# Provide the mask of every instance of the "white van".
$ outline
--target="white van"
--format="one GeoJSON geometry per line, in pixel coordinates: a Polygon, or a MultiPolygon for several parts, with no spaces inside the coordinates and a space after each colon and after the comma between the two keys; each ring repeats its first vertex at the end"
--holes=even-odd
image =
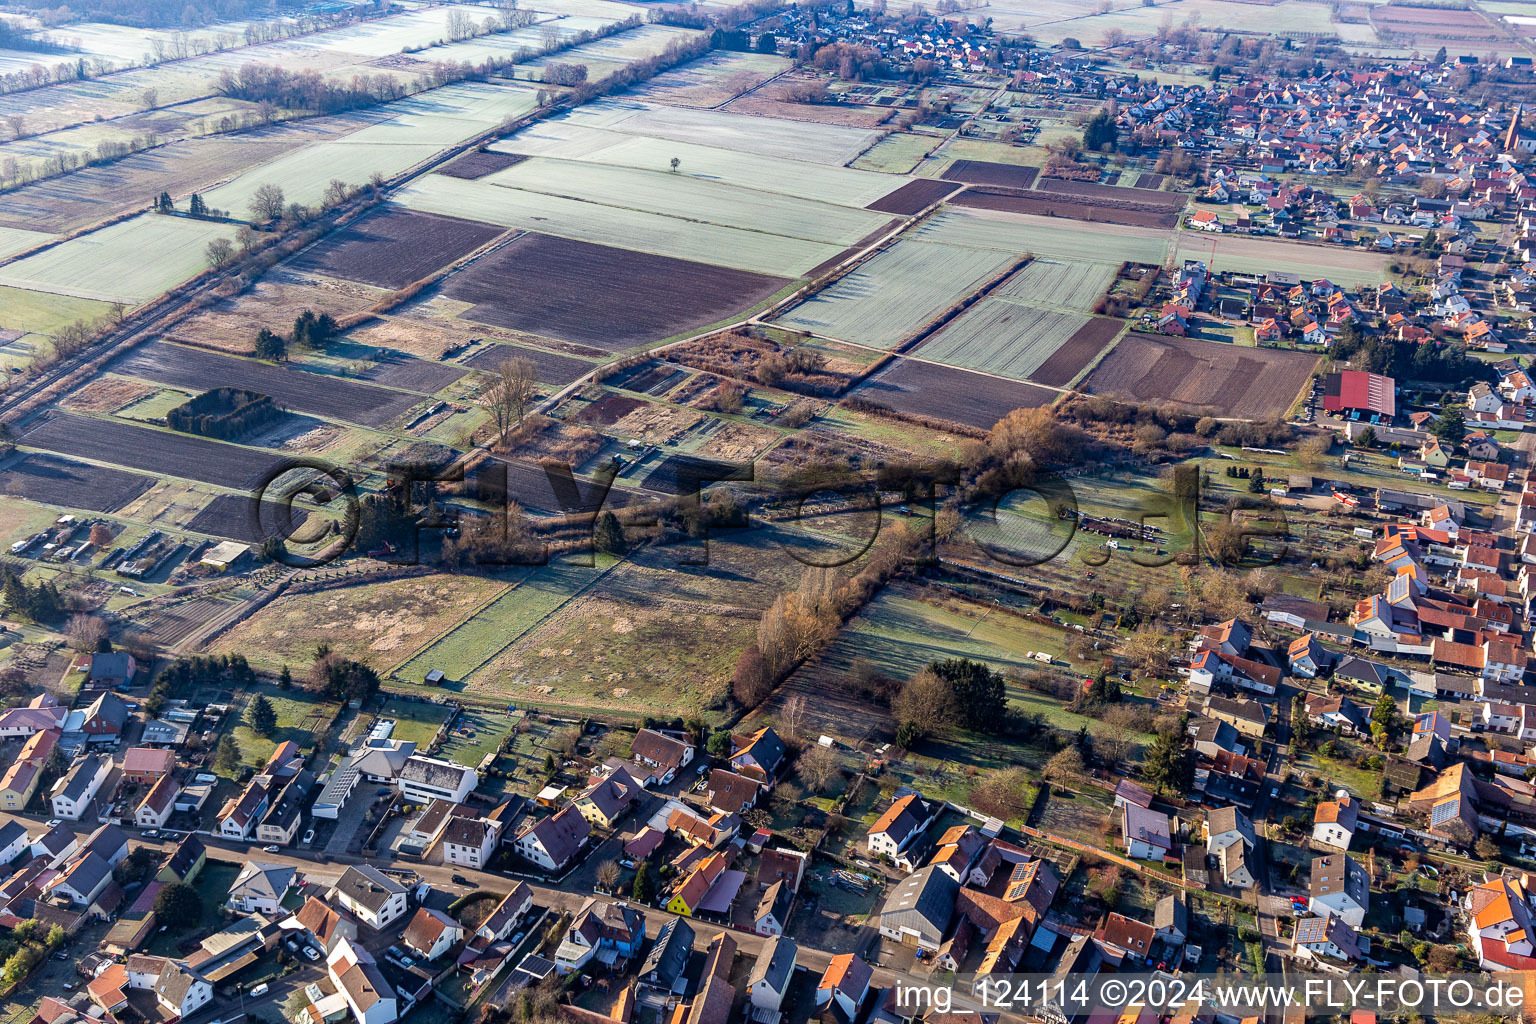
{"type": "Polygon", "coordinates": [[[268,992],[269,988],[268,983],[261,983],[250,990],[248,994],[254,998],[263,996],[268,992]]]}

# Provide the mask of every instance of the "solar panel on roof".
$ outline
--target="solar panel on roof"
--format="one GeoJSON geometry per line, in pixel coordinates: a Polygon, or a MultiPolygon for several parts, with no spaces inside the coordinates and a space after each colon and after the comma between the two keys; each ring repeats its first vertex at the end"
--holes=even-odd
{"type": "Polygon", "coordinates": [[[1431,825],[1438,825],[1459,816],[1459,799],[1452,799],[1433,806],[1430,816],[1431,825]]]}

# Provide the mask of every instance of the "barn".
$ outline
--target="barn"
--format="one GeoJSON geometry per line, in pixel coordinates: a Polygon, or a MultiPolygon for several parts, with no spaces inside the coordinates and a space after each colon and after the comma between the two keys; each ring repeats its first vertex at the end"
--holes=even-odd
{"type": "Polygon", "coordinates": [[[1395,379],[1364,371],[1345,371],[1326,375],[1324,383],[1323,407],[1326,411],[1350,419],[1364,419],[1374,423],[1389,423],[1395,418],[1395,379]]]}

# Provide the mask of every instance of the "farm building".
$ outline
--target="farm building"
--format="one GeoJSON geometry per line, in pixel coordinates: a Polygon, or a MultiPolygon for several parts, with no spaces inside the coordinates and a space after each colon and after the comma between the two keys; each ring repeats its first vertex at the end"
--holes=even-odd
{"type": "Polygon", "coordinates": [[[1345,371],[1327,375],[1324,382],[1324,407],[1326,411],[1352,419],[1366,419],[1371,422],[1390,423],[1395,417],[1395,379],[1381,375],[1360,371],[1345,371]]]}

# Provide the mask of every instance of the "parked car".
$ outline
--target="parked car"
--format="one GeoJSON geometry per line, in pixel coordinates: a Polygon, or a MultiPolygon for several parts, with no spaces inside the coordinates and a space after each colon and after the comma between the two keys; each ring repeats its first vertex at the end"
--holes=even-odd
{"type": "Polygon", "coordinates": [[[250,990],[248,994],[252,997],[260,997],[265,995],[269,990],[269,985],[266,983],[261,983],[250,990]]]}
{"type": "Polygon", "coordinates": [[[303,838],[302,842],[307,845],[313,843],[315,836],[315,830],[312,828],[307,830],[303,838]]]}
{"type": "Polygon", "coordinates": [[[47,827],[51,829],[58,827],[63,823],[60,819],[50,819],[47,823],[47,827]]]}
{"type": "Polygon", "coordinates": [[[472,884],[466,877],[461,874],[456,873],[451,876],[452,883],[463,885],[468,885],[472,884]]]}
{"type": "Polygon", "coordinates": [[[320,960],[320,954],[313,946],[305,945],[301,951],[303,956],[312,962],[320,960]]]}
{"type": "Polygon", "coordinates": [[[269,853],[276,853],[280,852],[280,848],[276,844],[263,847],[263,851],[269,853]]]}
{"type": "Polygon", "coordinates": [[[153,829],[149,829],[142,834],[146,838],[158,838],[159,834],[157,830],[153,829]]]}

